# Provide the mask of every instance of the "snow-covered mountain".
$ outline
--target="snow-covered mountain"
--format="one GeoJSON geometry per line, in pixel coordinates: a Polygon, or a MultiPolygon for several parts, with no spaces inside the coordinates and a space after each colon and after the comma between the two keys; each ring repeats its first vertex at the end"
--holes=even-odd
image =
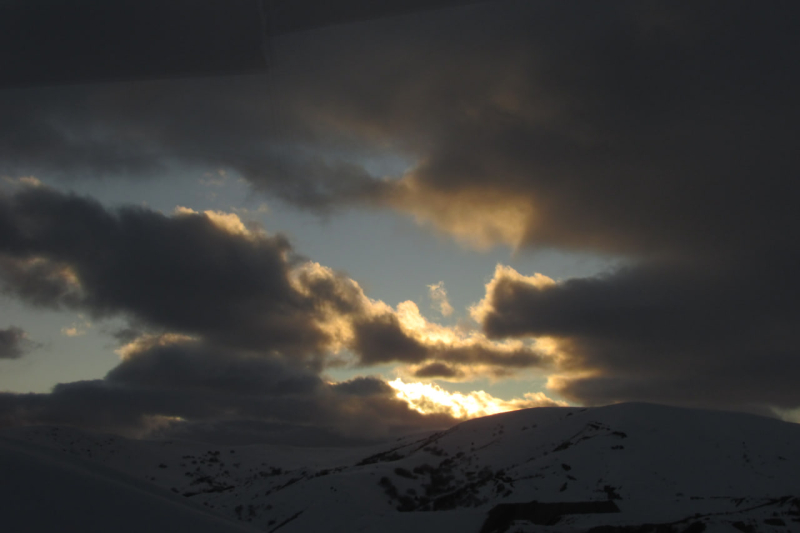
{"type": "Polygon", "coordinates": [[[674,408],[648,404],[621,404],[597,408],[535,408],[470,420],[441,433],[412,436],[379,446],[339,449],[301,448],[256,445],[221,446],[179,441],[137,441],[61,427],[13,428],[0,432],[0,473],[2,480],[5,532],[41,531],[51,518],[55,529],[73,531],[63,524],[83,524],[79,531],[190,531],[194,533],[238,531],[297,532],[526,532],[601,532],[800,531],[800,425],[744,414],[674,408]]]}

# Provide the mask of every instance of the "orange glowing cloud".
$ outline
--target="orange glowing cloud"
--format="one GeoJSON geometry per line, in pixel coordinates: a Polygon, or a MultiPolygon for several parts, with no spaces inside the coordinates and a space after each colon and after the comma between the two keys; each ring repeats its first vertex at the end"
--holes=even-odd
{"type": "Polygon", "coordinates": [[[406,383],[399,378],[387,383],[395,390],[397,398],[407,402],[411,408],[423,414],[447,414],[459,419],[475,418],[494,414],[527,408],[538,407],[567,406],[566,403],[548,398],[543,392],[526,393],[523,398],[517,398],[510,400],[503,400],[483,391],[473,391],[467,394],[448,392],[436,384],[424,383],[406,383]]]}
{"type": "Polygon", "coordinates": [[[181,216],[200,215],[205,217],[213,224],[217,227],[233,235],[238,235],[252,238],[256,236],[263,236],[263,232],[257,231],[250,227],[246,226],[237,214],[214,210],[206,210],[201,213],[190,208],[182,206],[176,206],[174,213],[175,216],[181,216]]]}
{"type": "Polygon", "coordinates": [[[158,346],[162,347],[189,342],[197,341],[196,337],[175,333],[166,333],[158,335],[145,334],[138,337],[117,349],[115,351],[123,361],[131,358],[141,353],[158,346]]]}
{"type": "Polygon", "coordinates": [[[406,176],[396,184],[389,201],[392,207],[411,214],[419,224],[432,224],[435,228],[452,235],[464,245],[481,250],[487,249],[496,244],[505,244],[517,249],[523,243],[536,216],[529,198],[522,195],[506,193],[495,188],[475,189],[466,189],[444,192],[434,189],[415,177],[413,173],[406,176]]]}
{"type": "Polygon", "coordinates": [[[531,276],[526,276],[521,274],[511,267],[497,264],[494,275],[490,281],[485,285],[486,289],[486,296],[479,302],[470,307],[469,312],[473,319],[482,324],[487,314],[492,310],[492,300],[498,285],[501,280],[509,280],[521,283],[526,283],[538,289],[542,289],[548,287],[556,285],[556,281],[549,277],[540,273],[536,273],[531,276]]]}

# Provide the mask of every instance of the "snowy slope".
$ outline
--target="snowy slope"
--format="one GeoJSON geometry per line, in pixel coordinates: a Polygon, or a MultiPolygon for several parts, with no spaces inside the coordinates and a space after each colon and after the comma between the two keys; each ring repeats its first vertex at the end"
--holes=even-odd
{"type": "Polygon", "coordinates": [[[44,450],[2,439],[0,443],[0,500],[2,504],[2,531],[12,533],[60,531],[90,533],[140,533],[144,531],[168,531],[176,533],[253,533],[253,529],[210,513],[180,500],[169,493],[119,473],[67,457],[56,457],[44,450]]]}
{"type": "Polygon", "coordinates": [[[402,439],[380,447],[339,449],[314,449],[251,445],[222,447],[196,443],[133,441],[66,428],[20,428],[3,432],[4,438],[47,448],[52,456],[95,464],[171,492],[175,498],[265,531],[297,532],[314,531],[469,531],[488,533],[495,531],[636,531],[800,531],[800,426],[750,415],[674,408],[647,404],[623,404],[599,408],[540,408],[513,412],[465,422],[445,432],[402,439]]]}

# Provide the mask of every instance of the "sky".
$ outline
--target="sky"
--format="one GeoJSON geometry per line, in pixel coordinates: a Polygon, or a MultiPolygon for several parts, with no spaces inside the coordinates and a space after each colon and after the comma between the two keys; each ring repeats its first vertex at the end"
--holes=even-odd
{"type": "Polygon", "coordinates": [[[459,419],[526,407],[641,401],[752,412],[796,420],[800,407],[798,325],[797,193],[798,43],[791,25],[796,6],[782,2],[575,2],[500,0],[274,35],[268,69],[263,73],[0,88],[0,425],[66,424],[136,436],[225,436],[233,441],[262,440],[289,432],[308,442],[343,442],[446,427],[459,419]]]}

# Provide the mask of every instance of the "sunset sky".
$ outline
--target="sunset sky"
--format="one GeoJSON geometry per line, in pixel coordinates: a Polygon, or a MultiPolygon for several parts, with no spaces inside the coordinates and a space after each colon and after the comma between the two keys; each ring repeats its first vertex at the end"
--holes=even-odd
{"type": "Polygon", "coordinates": [[[797,8],[790,2],[580,2],[503,0],[284,34],[273,38],[273,65],[263,74],[0,89],[0,404],[0,425],[60,423],[132,435],[227,436],[233,440],[266,439],[273,431],[359,440],[447,426],[455,419],[526,407],[642,401],[748,411],[800,420],[798,268],[798,69],[797,8]]]}

